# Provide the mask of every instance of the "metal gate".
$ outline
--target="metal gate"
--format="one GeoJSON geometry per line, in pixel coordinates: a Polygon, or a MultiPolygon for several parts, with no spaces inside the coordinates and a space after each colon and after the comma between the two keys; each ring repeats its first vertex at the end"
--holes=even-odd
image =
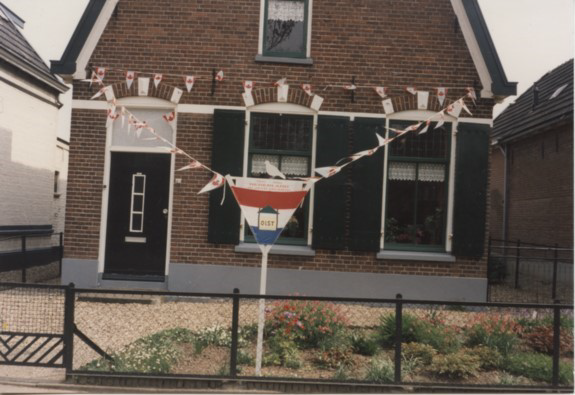
{"type": "Polygon", "coordinates": [[[11,365],[60,368],[66,367],[66,352],[65,325],[66,297],[70,290],[69,287],[25,284],[0,284],[0,365],[11,365]]]}

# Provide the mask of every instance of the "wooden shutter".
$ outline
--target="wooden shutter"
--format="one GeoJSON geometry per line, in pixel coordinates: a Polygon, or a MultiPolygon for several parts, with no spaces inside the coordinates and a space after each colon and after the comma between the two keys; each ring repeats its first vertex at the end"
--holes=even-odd
{"type": "MultiPolygon", "coordinates": [[[[347,171],[345,170],[315,185],[314,200],[313,231],[312,247],[316,249],[340,250],[345,248],[346,186],[347,171]]],[[[345,117],[319,116],[317,132],[316,167],[321,167],[333,165],[340,159],[349,154],[348,134],[350,119],[345,117]]]]}
{"type": "MultiPolygon", "coordinates": [[[[215,109],[213,122],[212,163],[212,169],[223,175],[229,174],[236,176],[242,176],[244,145],[245,121],[245,111],[221,110],[215,109]]],[[[227,195],[224,204],[220,205],[224,191],[224,187],[210,192],[208,235],[208,242],[223,244],[239,244],[240,208],[231,194],[228,186],[227,195]]]]}
{"type": "MultiPolygon", "coordinates": [[[[380,149],[376,154],[362,159],[352,164],[352,193],[350,227],[349,249],[357,251],[379,251],[380,247],[383,168],[384,149],[380,149]]],[[[375,147],[378,142],[375,132],[384,137],[385,133],[385,119],[356,118],[353,124],[353,153],[375,147]]]]}
{"type": "Polygon", "coordinates": [[[455,170],[453,228],[453,254],[457,256],[474,257],[478,258],[483,255],[485,236],[487,181],[488,174],[489,126],[482,124],[459,123],[458,127],[457,140],[455,170]]]}

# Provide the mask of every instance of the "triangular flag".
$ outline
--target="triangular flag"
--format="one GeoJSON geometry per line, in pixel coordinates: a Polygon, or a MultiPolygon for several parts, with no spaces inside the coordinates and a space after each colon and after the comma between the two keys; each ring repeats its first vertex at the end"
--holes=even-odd
{"type": "Polygon", "coordinates": [[[302,84],[301,87],[304,92],[309,96],[313,96],[312,89],[312,88],[311,84],[302,84]]]}
{"type": "Polygon", "coordinates": [[[155,87],[155,88],[159,88],[158,87],[161,82],[163,78],[163,74],[154,74],[153,79],[155,87]]]}
{"type": "Polygon", "coordinates": [[[434,128],[435,129],[437,129],[443,126],[445,122],[445,116],[443,111],[441,111],[440,114],[440,119],[439,121],[434,128]]]}
{"type": "Polygon", "coordinates": [[[218,81],[223,81],[224,77],[224,73],[223,70],[221,70],[216,74],[215,79],[218,81]]]}
{"type": "Polygon", "coordinates": [[[388,88],[379,86],[375,87],[374,88],[375,92],[382,98],[385,98],[387,95],[388,88]]]}
{"type": "Polygon", "coordinates": [[[195,81],[195,77],[193,76],[187,76],[184,78],[186,87],[188,94],[192,89],[195,81]]]}
{"type": "Polygon", "coordinates": [[[107,128],[111,127],[113,123],[119,116],[120,115],[115,112],[115,109],[109,108],[111,109],[108,109],[106,126],[107,128]]]}
{"type": "Polygon", "coordinates": [[[285,78],[282,78],[278,80],[274,83],[274,86],[281,86],[285,85],[285,84],[287,80],[287,78],[283,77],[285,78]]]}
{"type": "Polygon", "coordinates": [[[105,76],[106,69],[102,67],[96,67],[94,71],[92,71],[92,77],[90,82],[90,86],[91,86],[93,82],[97,82],[101,85],[103,85],[103,80],[105,76]]]}
{"type": "Polygon", "coordinates": [[[459,100],[447,106],[446,110],[448,114],[458,119],[462,109],[462,106],[459,100]]]}
{"type": "Polygon", "coordinates": [[[447,95],[448,89],[449,88],[442,87],[438,87],[437,90],[437,98],[441,106],[443,106],[444,101],[447,95]]]}
{"type": "Polygon", "coordinates": [[[175,171],[181,171],[185,170],[190,169],[202,168],[203,166],[200,162],[194,159],[192,159],[189,164],[178,169],[175,171]]]}
{"type": "Polygon", "coordinates": [[[94,94],[91,98],[91,100],[95,99],[99,97],[105,93],[109,88],[109,86],[101,88],[96,94],[94,94]]]}
{"type": "Polygon", "coordinates": [[[343,88],[347,90],[355,90],[358,88],[353,84],[346,84],[348,85],[344,85],[343,88]]]}
{"type": "Polygon", "coordinates": [[[214,175],[208,184],[207,184],[197,193],[200,194],[219,188],[225,184],[225,180],[223,176],[221,174],[214,172],[214,175]]]}
{"type": "Polygon", "coordinates": [[[381,147],[387,144],[393,140],[393,138],[384,138],[378,134],[376,132],[376,136],[378,140],[378,147],[381,147]]]}
{"type": "Polygon", "coordinates": [[[462,98],[460,99],[459,100],[459,101],[463,109],[471,116],[473,115],[466,105],[464,99],[462,98]]]}
{"type": "Polygon", "coordinates": [[[416,95],[417,93],[417,88],[412,86],[408,86],[404,88],[406,89],[405,90],[409,93],[413,95],[416,95]]]}
{"type": "Polygon", "coordinates": [[[420,135],[426,133],[428,131],[429,127],[431,121],[429,120],[428,120],[425,125],[425,127],[417,134],[420,135]]]}
{"type": "Polygon", "coordinates": [[[129,90],[134,80],[135,76],[135,72],[133,71],[126,71],[126,76],[125,74],[126,79],[126,83],[128,90],[129,90]]]}
{"type": "Polygon", "coordinates": [[[173,130],[174,126],[174,123],[176,115],[175,116],[175,111],[170,111],[172,112],[162,115],[162,117],[172,128],[173,130]]]}
{"type": "Polygon", "coordinates": [[[393,103],[391,98],[389,98],[387,99],[382,100],[382,104],[384,109],[385,114],[389,115],[395,113],[393,103]]]}
{"type": "Polygon", "coordinates": [[[472,99],[474,105],[476,104],[476,100],[477,98],[476,94],[475,89],[471,87],[467,87],[466,89],[467,93],[467,96],[472,99]]]}
{"type": "Polygon", "coordinates": [[[310,108],[315,111],[319,111],[324,100],[323,97],[320,96],[316,94],[314,94],[312,101],[310,105],[310,108]]]}
{"type": "Polygon", "coordinates": [[[337,166],[326,166],[328,167],[317,168],[314,170],[316,173],[321,175],[322,177],[327,178],[332,176],[340,172],[342,168],[343,167],[337,166]]]}
{"type": "Polygon", "coordinates": [[[253,81],[249,81],[247,80],[243,82],[243,84],[244,92],[249,93],[251,93],[254,86],[254,85],[253,81]]]}

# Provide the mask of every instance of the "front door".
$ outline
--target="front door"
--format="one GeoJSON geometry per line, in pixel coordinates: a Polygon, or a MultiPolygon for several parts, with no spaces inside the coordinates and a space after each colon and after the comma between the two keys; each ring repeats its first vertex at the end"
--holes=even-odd
{"type": "Polygon", "coordinates": [[[111,158],[105,254],[104,279],[114,279],[163,281],[165,271],[169,198],[170,170],[171,156],[166,154],[111,152],[111,158]]]}

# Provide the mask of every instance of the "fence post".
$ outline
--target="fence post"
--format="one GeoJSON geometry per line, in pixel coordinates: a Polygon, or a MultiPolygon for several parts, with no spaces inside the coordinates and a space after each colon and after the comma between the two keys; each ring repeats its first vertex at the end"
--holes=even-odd
{"type": "Polygon", "coordinates": [[[556,305],[553,309],[553,345],[552,368],[552,385],[555,389],[559,386],[559,379],[560,339],[560,313],[559,300],[553,300],[556,305]]]}
{"type": "Polygon", "coordinates": [[[515,281],[514,288],[517,289],[519,285],[519,275],[520,255],[520,241],[518,238],[517,242],[516,253],[516,258],[515,277],[515,281]]]}
{"type": "Polygon", "coordinates": [[[22,270],[21,281],[24,283],[28,282],[27,281],[27,275],[26,270],[27,266],[26,245],[26,236],[22,234],[21,238],[21,242],[22,262],[22,270]]]}
{"type": "Polygon", "coordinates": [[[73,347],[74,325],[75,292],[74,287],[74,283],[70,283],[65,289],[64,321],[64,363],[67,376],[73,369],[73,347]]]}
{"type": "Polygon", "coordinates": [[[553,265],[553,270],[552,291],[552,299],[554,300],[556,299],[557,287],[557,281],[558,261],[558,244],[555,244],[554,258],[553,265]]]}
{"type": "Polygon", "coordinates": [[[396,298],[396,310],[395,314],[396,322],[395,350],[395,373],[394,380],[395,384],[401,384],[401,358],[402,350],[401,352],[402,332],[402,295],[397,293],[396,298]]]}
{"type": "Polygon", "coordinates": [[[237,358],[238,340],[239,318],[239,307],[240,299],[239,294],[240,292],[238,288],[234,288],[233,293],[232,325],[231,334],[231,345],[230,368],[230,375],[233,379],[237,377],[237,358]]]}

